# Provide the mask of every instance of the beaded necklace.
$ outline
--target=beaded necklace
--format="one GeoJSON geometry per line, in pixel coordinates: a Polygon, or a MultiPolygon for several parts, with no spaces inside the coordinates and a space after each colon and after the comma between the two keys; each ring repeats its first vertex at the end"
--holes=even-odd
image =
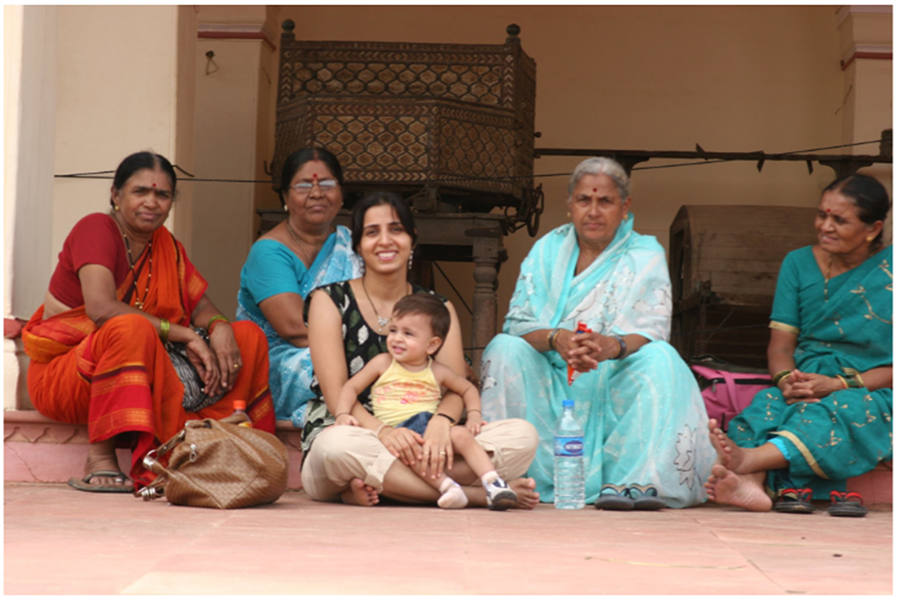
{"type": "Polygon", "coordinates": [[[148,271],[148,278],[146,287],[143,298],[137,298],[137,283],[138,275],[135,268],[135,264],[127,235],[123,231],[123,238],[126,248],[133,278],[132,288],[131,291],[136,298],[134,307],[139,310],[143,310],[145,302],[149,294],[150,280],[152,276],[152,241],[148,241],[147,249],[148,271]]]}

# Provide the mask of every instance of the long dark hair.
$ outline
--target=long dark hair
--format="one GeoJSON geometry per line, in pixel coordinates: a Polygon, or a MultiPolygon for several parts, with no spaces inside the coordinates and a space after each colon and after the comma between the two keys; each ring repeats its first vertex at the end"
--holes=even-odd
{"type": "Polygon", "coordinates": [[[407,202],[395,193],[387,191],[374,191],[368,193],[354,205],[351,215],[351,231],[353,248],[358,253],[359,246],[363,232],[364,218],[367,211],[374,206],[385,205],[391,206],[396,213],[406,233],[411,236],[414,250],[416,248],[417,236],[413,214],[407,202]]]}
{"type": "MultiPolygon", "coordinates": [[[[169,160],[163,156],[149,151],[142,151],[130,155],[123,160],[118,166],[114,176],[113,186],[117,192],[120,192],[129,179],[136,173],[145,169],[154,170],[159,168],[169,177],[172,189],[173,198],[175,196],[177,181],[177,176],[173,167],[169,160]]],[[[114,208],[115,204],[111,196],[110,203],[114,208]]]]}
{"type": "Polygon", "coordinates": [[[343,177],[342,168],[339,161],[335,155],[326,149],[313,147],[307,147],[293,153],[287,157],[282,168],[280,183],[278,188],[280,201],[285,206],[285,197],[288,192],[290,184],[297,172],[308,162],[317,160],[323,162],[336,179],[339,185],[343,185],[343,177]]]}
{"type": "MultiPolygon", "coordinates": [[[[886,189],[879,181],[869,175],[855,174],[850,176],[837,179],[827,186],[823,192],[835,191],[853,202],[856,206],[859,219],[866,224],[872,224],[879,220],[884,221],[890,208],[890,200],[886,189]]],[[[882,244],[883,230],[871,242],[872,247],[877,247],[882,244]]]]}

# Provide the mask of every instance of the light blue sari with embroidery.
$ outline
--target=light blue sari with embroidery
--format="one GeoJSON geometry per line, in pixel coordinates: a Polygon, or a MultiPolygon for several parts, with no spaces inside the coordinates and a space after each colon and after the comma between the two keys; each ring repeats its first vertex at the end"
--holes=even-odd
{"type": "Polygon", "coordinates": [[[563,398],[575,400],[575,410],[585,428],[586,502],[594,503],[602,486],[653,485],[668,507],[676,508],[694,505],[707,499],[702,485],[716,457],[708,438],[707,418],[701,394],[692,373],[668,342],[671,312],[671,289],[664,251],[654,237],[634,233],[632,214],[620,223],[614,239],[592,265],[575,276],[579,250],[574,225],[564,224],[537,241],[523,263],[503,330],[486,348],[482,364],[482,399],[486,420],[523,417],[537,427],[541,441],[528,475],[535,478],[542,502],[553,502],[553,434],[563,398]],[[596,370],[578,375],[569,387],[567,365],[556,351],[538,352],[520,337],[533,331],[558,327],[574,331],[581,320],[593,331],[606,335],[638,334],[651,341],[625,359],[603,361],[596,370]]]}
{"type": "Polygon", "coordinates": [[[330,235],[309,269],[289,248],[276,240],[264,239],[255,242],[241,273],[241,286],[238,296],[237,320],[254,321],[265,333],[269,344],[270,378],[269,382],[277,419],[290,419],[295,427],[302,427],[307,403],[314,395],[311,389],[314,383],[314,373],[308,348],[299,348],[281,338],[259,309],[259,302],[280,293],[297,293],[306,301],[310,293],[317,287],[360,276],[360,260],[352,249],[351,232],[345,227],[339,225],[334,233],[330,235]]]}

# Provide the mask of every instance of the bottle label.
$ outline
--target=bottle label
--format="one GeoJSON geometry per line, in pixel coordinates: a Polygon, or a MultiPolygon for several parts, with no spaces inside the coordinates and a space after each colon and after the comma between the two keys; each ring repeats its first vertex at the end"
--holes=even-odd
{"type": "Polygon", "coordinates": [[[583,456],[583,436],[562,437],[558,436],[554,438],[554,456],[564,456],[579,457],[583,456]]]}

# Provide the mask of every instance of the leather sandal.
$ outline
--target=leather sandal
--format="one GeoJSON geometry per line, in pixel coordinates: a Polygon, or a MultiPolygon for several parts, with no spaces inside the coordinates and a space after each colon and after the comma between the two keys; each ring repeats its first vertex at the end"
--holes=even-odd
{"type": "Polygon", "coordinates": [[[786,488],[779,491],[779,496],[773,507],[774,511],[783,513],[802,514],[810,514],[814,512],[815,508],[811,502],[812,490],[809,488],[786,488]]]}
{"type": "Polygon", "coordinates": [[[108,493],[134,493],[134,485],[130,478],[120,471],[104,470],[99,470],[88,474],[82,478],[73,477],[68,480],[67,484],[71,487],[80,491],[108,493]],[[89,483],[96,477],[102,477],[113,478],[117,480],[122,480],[122,485],[102,485],[89,483]]]}
{"type": "Polygon", "coordinates": [[[849,492],[845,493],[836,491],[831,491],[831,505],[828,509],[828,513],[832,516],[845,517],[864,517],[868,512],[868,508],[863,505],[863,501],[861,495],[856,492],[849,492]]]}
{"type": "Polygon", "coordinates": [[[629,511],[635,509],[635,504],[630,495],[628,487],[622,486],[616,486],[607,484],[601,487],[600,494],[594,505],[596,509],[623,511],[629,511]]]}
{"type": "Polygon", "coordinates": [[[666,507],[665,502],[658,497],[657,489],[652,485],[647,485],[641,486],[633,483],[628,489],[634,502],[634,510],[652,511],[659,510],[666,507]]]}

